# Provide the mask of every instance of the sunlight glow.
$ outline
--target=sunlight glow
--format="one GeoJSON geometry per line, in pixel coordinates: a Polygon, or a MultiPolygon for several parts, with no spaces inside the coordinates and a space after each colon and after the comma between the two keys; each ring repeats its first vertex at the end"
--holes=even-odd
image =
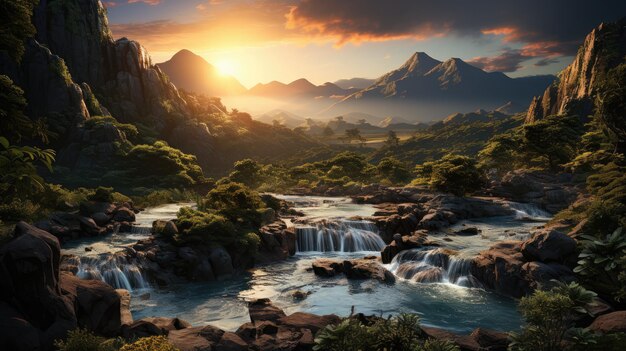
{"type": "Polygon", "coordinates": [[[218,62],[217,61],[216,66],[220,75],[225,75],[223,76],[230,75],[234,75],[236,72],[235,65],[230,61],[222,60],[218,62]]]}

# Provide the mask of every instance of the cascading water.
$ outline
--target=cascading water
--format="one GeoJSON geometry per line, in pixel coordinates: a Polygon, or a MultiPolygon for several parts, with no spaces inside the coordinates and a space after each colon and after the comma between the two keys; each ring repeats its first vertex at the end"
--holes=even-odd
{"type": "Polygon", "coordinates": [[[537,207],[536,205],[528,203],[520,203],[510,202],[509,207],[515,211],[515,215],[516,219],[522,220],[541,221],[547,221],[551,218],[551,214],[537,207]]]}
{"type": "Polygon", "coordinates": [[[85,256],[81,257],[75,256],[67,259],[66,263],[77,267],[77,276],[82,279],[98,279],[103,281],[115,288],[124,289],[131,291],[138,289],[150,288],[150,286],[139,265],[129,261],[126,257],[116,254],[110,254],[108,253],[95,256],[85,256]]]}
{"type": "Polygon", "coordinates": [[[310,226],[306,226],[296,227],[296,233],[297,237],[296,248],[297,252],[348,252],[371,251],[380,251],[385,245],[374,223],[367,221],[337,220],[336,221],[327,220],[318,222],[310,226]]]}
{"type": "Polygon", "coordinates": [[[477,287],[477,282],[471,277],[470,270],[471,259],[459,257],[448,250],[439,248],[430,250],[418,249],[406,250],[395,256],[389,266],[389,270],[397,276],[404,279],[422,283],[449,283],[466,287],[477,287]]]}

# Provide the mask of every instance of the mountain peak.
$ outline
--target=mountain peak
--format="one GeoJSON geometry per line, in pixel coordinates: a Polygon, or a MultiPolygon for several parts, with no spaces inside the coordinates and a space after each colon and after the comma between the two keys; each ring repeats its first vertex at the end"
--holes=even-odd
{"type": "Polygon", "coordinates": [[[183,61],[194,60],[203,59],[201,60],[206,61],[205,59],[200,56],[187,49],[183,49],[174,54],[170,59],[170,61],[174,61],[183,60],[183,61]]]}

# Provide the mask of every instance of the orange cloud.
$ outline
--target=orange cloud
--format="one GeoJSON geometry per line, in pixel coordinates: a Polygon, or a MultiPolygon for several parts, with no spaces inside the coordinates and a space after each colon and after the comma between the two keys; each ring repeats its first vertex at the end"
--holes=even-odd
{"type": "Polygon", "coordinates": [[[151,5],[158,5],[160,2],[160,0],[128,0],[128,2],[129,4],[134,3],[140,3],[138,2],[145,3],[151,5]]]}

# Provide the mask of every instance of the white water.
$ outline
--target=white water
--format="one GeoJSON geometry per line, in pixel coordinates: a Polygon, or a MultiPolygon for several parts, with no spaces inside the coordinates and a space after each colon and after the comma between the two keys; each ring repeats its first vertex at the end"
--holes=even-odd
{"type": "Polygon", "coordinates": [[[176,218],[176,214],[182,206],[193,206],[194,204],[185,203],[183,204],[168,204],[154,207],[141,212],[136,215],[136,221],[131,229],[130,233],[118,232],[102,237],[85,238],[81,240],[77,240],[64,245],[63,255],[74,255],[65,261],[69,264],[76,265],[78,269],[77,276],[83,279],[99,279],[116,288],[126,289],[130,291],[149,288],[150,284],[142,269],[142,264],[135,259],[127,260],[125,256],[117,254],[136,242],[151,237],[152,222],[158,219],[168,220],[176,218]]]}
{"type": "Polygon", "coordinates": [[[386,245],[378,233],[378,229],[372,222],[366,221],[344,220],[325,220],[310,226],[296,226],[296,233],[297,237],[296,248],[296,252],[349,252],[372,251],[380,251],[386,245]]]}
{"type": "Polygon", "coordinates": [[[519,220],[542,221],[548,221],[552,216],[548,212],[541,209],[534,204],[509,202],[509,207],[515,211],[515,218],[519,220]]]}
{"type": "Polygon", "coordinates": [[[410,281],[420,283],[447,283],[465,287],[479,287],[479,284],[471,277],[470,270],[471,258],[462,257],[441,248],[431,249],[423,248],[425,249],[415,249],[403,251],[394,257],[392,262],[386,267],[398,277],[410,281]]]}

